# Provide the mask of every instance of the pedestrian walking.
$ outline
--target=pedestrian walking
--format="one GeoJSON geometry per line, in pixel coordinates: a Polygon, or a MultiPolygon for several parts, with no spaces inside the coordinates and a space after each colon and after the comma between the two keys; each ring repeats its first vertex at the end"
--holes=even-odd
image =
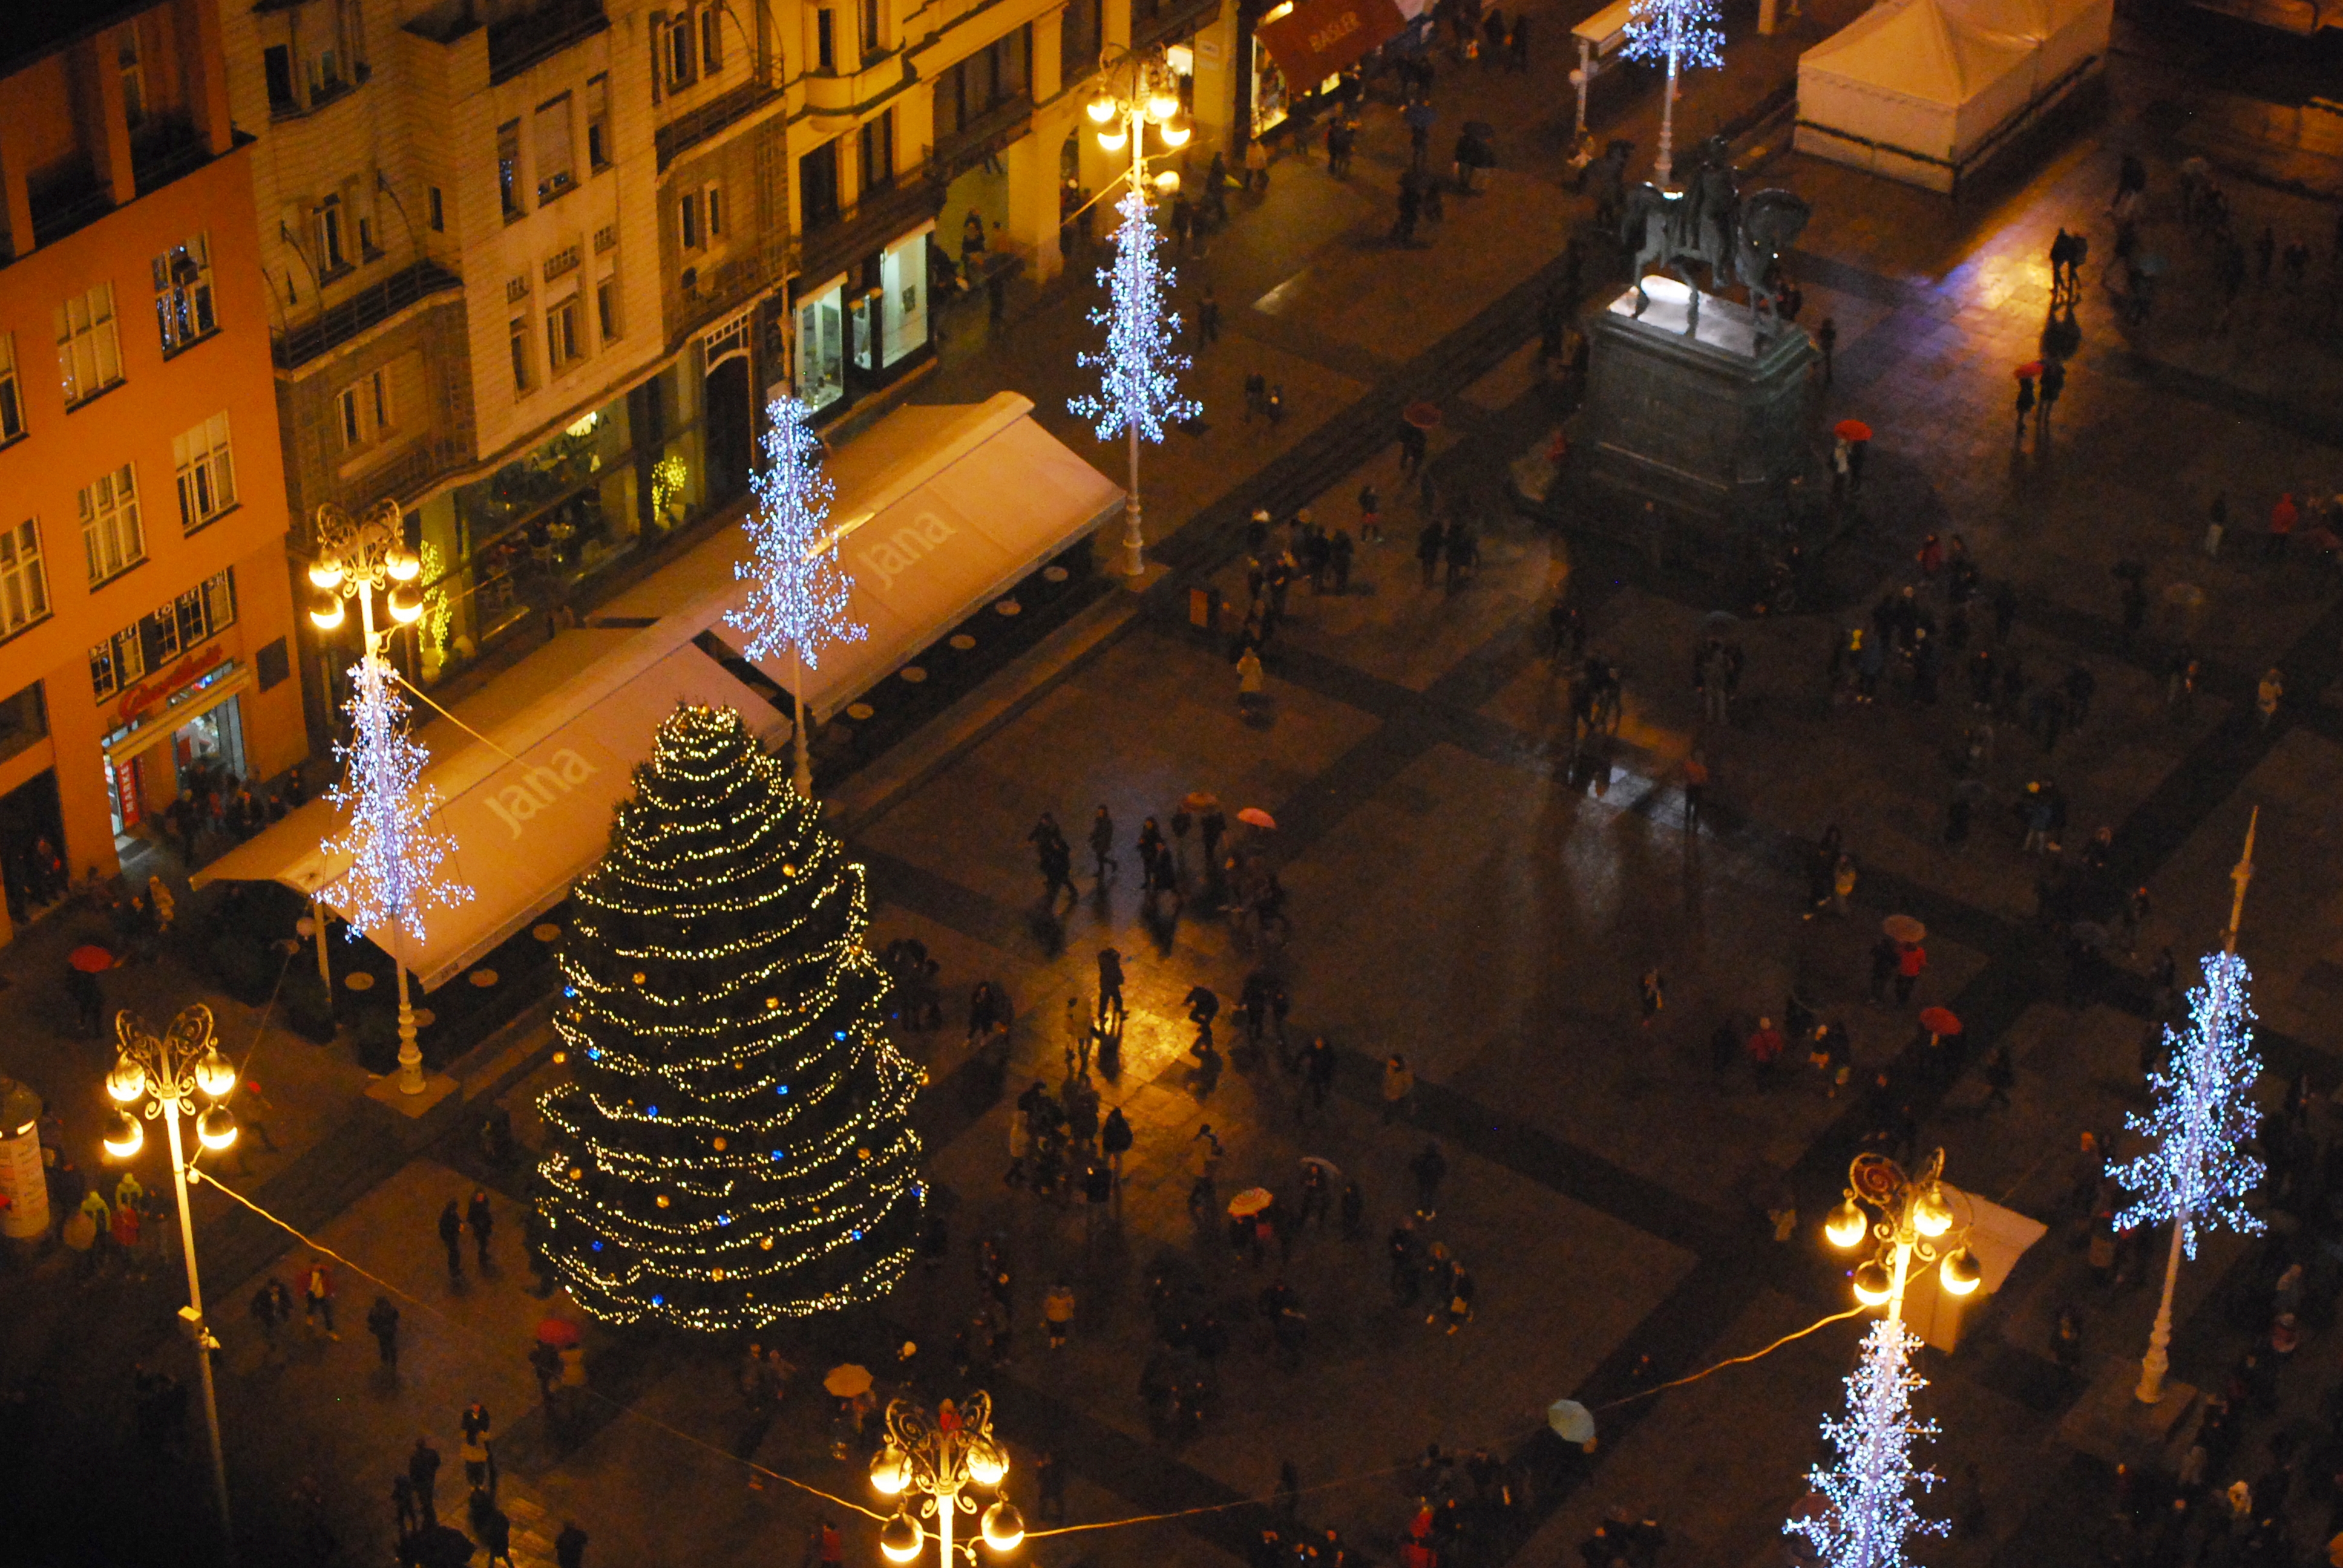
{"type": "Polygon", "coordinates": [[[2063,392],[2066,374],[2064,361],[2053,356],[2045,361],[2040,381],[2037,429],[2038,434],[2046,436],[2055,405],[2063,392]]]}
{"type": "Polygon", "coordinates": [[[391,1490],[391,1497],[394,1507],[397,1539],[403,1543],[421,1527],[421,1517],[412,1482],[407,1473],[402,1472],[394,1476],[391,1490]]]}
{"type": "Polygon", "coordinates": [[[1050,1345],[1052,1350],[1062,1349],[1070,1332],[1076,1308],[1076,1296],[1071,1285],[1061,1280],[1043,1296],[1042,1313],[1050,1345]]]}
{"type": "Polygon", "coordinates": [[[528,1355],[528,1361],[538,1383],[541,1403],[550,1408],[561,1370],[558,1352],[556,1347],[541,1339],[533,1343],[528,1355]]]}
{"type": "Polygon", "coordinates": [[[1209,346],[1217,342],[1221,326],[1221,309],[1211,286],[1206,286],[1197,308],[1197,320],[1200,336],[1203,344],[1209,346]]]}
{"type": "Polygon", "coordinates": [[[464,1222],[458,1200],[450,1197],[446,1202],[437,1222],[437,1230],[446,1252],[447,1269],[451,1285],[460,1285],[465,1282],[461,1241],[464,1231],[464,1222]]]}
{"type": "Polygon", "coordinates": [[[1241,716],[1250,717],[1260,710],[1265,692],[1265,672],[1256,648],[1249,642],[1242,651],[1236,662],[1236,668],[1239,679],[1239,705],[1241,716]]]}
{"type": "Polygon", "coordinates": [[[395,1376],[397,1367],[399,1312],[386,1294],[378,1292],[367,1315],[367,1327],[377,1342],[380,1365],[395,1376]]]}
{"type": "Polygon", "coordinates": [[[484,1189],[476,1189],[470,1199],[466,1214],[466,1223],[473,1236],[478,1267],[484,1277],[489,1271],[489,1246],[494,1220],[488,1198],[484,1189]]]}
{"type": "Polygon", "coordinates": [[[1423,587],[1428,588],[1434,586],[1440,563],[1444,548],[1446,534],[1443,526],[1435,519],[1427,522],[1419,534],[1416,553],[1421,568],[1423,587]]]}
{"type": "Polygon", "coordinates": [[[1063,1523],[1066,1518],[1064,1468],[1052,1448],[1044,1447],[1034,1461],[1039,1496],[1037,1516],[1043,1522],[1063,1523]]]}
{"type": "Polygon", "coordinates": [[[2031,374],[2020,374],[2017,378],[2017,389],[2016,397],[2016,415],[2015,439],[2022,443],[2026,432],[2026,423],[2037,402],[2035,379],[2031,374]]]}
{"type": "Polygon", "coordinates": [[[1436,1218],[1440,1186],[1448,1170],[1447,1163],[1437,1140],[1428,1141],[1410,1163],[1409,1170],[1416,1183],[1418,1199],[1416,1213],[1418,1219],[1427,1223],[1436,1218]]]}
{"type": "Polygon", "coordinates": [[[1335,1053],[1323,1035],[1314,1036],[1302,1054],[1305,1093],[1302,1102],[1309,1110],[1322,1115],[1334,1081],[1337,1065],[1335,1053]]]}
{"type": "Polygon", "coordinates": [[[1898,1006],[1908,1005],[1927,962],[1925,949],[1918,943],[1898,944],[1896,977],[1896,999],[1898,1006]]]}
{"type": "Polygon", "coordinates": [[[557,1568],[584,1568],[585,1553],[591,1537],[574,1521],[565,1520],[561,1530],[554,1541],[557,1568]]]}
{"type": "Polygon", "coordinates": [[[2261,724],[2266,729],[2274,722],[2284,690],[2283,673],[2278,666],[2272,666],[2262,677],[2257,688],[2257,708],[2261,724]]]}
{"type": "Polygon", "coordinates": [[[1133,1139],[1131,1131],[1121,1107],[1117,1106],[1110,1110],[1101,1128],[1101,1150],[1107,1159],[1113,1176],[1118,1184],[1121,1179],[1122,1156],[1132,1147],[1133,1139]]]}
{"type": "Polygon", "coordinates": [[[436,1481],[442,1457],[427,1434],[418,1435],[407,1459],[407,1473],[414,1493],[415,1503],[427,1527],[436,1527],[437,1523],[436,1506],[436,1481]]]}
{"type": "Polygon", "coordinates": [[[1111,852],[1114,836],[1113,822],[1106,805],[1101,804],[1097,807],[1089,836],[1089,844],[1094,858],[1094,879],[1101,887],[1106,882],[1110,868],[1119,870],[1119,861],[1111,852]]]}
{"type": "Polygon", "coordinates": [[[1817,330],[1815,339],[1820,354],[1822,381],[1826,388],[1833,383],[1835,353],[1838,334],[1834,317],[1825,317],[1817,330]]]}
{"type": "Polygon", "coordinates": [[[2016,1080],[2006,1045],[1997,1042],[1989,1052],[1983,1068],[1983,1076],[1988,1091],[1986,1104],[1987,1108],[1997,1105],[2007,1109],[2012,1103],[2009,1093],[2016,1080]]]}
{"type": "Polygon", "coordinates": [[[306,1276],[304,1286],[305,1321],[313,1332],[321,1323],[327,1339],[338,1342],[334,1322],[334,1288],[330,1271],[323,1257],[312,1261],[306,1276]]]}
{"type": "Polygon", "coordinates": [[[1648,1029],[1656,1016],[1664,1007],[1665,979],[1660,969],[1654,965],[1639,978],[1639,987],[1642,1026],[1648,1029]]]}
{"type": "Polygon", "coordinates": [[[274,1355],[278,1349],[280,1332],[291,1318],[294,1309],[291,1293],[282,1280],[272,1277],[265,1282],[256,1292],[249,1303],[249,1311],[263,1337],[266,1354],[274,1355]]]}
{"type": "Polygon", "coordinates": [[[1119,1028],[1127,1017],[1122,990],[1124,977],[1121,953],[1111,946],[1101,950],[1096,958],[1099,997],[1096,1017],[1101,1027],[1107,1026],[1111,1016],[1114,1026],[1119,1028]]]}
{"type": "Polygon", "coordinates": [[[1393,1053],[1388,1057],[1383,1069],[1382,1090],[1384,1125],[1407,1117],[1415,1086],[1414,1076],[1403,1055],[1393,1053]]]}

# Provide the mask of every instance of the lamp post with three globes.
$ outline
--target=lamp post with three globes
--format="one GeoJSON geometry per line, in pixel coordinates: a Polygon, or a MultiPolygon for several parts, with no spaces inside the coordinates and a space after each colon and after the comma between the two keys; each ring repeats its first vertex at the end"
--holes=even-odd
{"type": "Polygon", "coordinates": [[[1869,1236],[1878,1243],[1875,1256],[1854,1270],[1853,1289],[1857,1300],[1866,1306],[1885,1305],[1888,1322],[1900,1325],[1906,1292],[1916,1259],[1922,1267],[1939,1265],[1939,1283],[1948,1294],[1962,1298],[1975,1292],[1982,1280],[1982,1268],[1966,1242],[1966,1227],[1954,1239],[1956,1220],[1941,1181],[1945,1153],[1938,1149],[1913,1173],[1884,1156],[1864,1152],[1851,1161],[1845,1198],[1825,1222],[1825,1237],[1842,1251],[1853,1251],[1869,1236]]]}
{"type": "Polygon", "coordinates": [[[183,1115],[192,1120],[200,1147],[220,1151],[235,1144],[238,1130],[225,1101],[237,1084],[237,1071],[216,1047],[213,1017],[207,1006],[195,1003],[179,1012],[163,1036],[153,1035],[136,1015],[126,1010],[116,1014],[117,1059],[106,1081],[107,1093],[119,1108],[111,1118],[102,1146],[116,1160],[132,1159],[144,1144],[142,1120],[161,1120],[166,1129],[187,1283],[188,1304],[179,1312],[182,1326],[195,1344],[221,1529],[234,1558],[228,1493],[210,1356],[217,1345],[205,1320],[188,1191],[195,1173],[187,1161],[180,1122],[183,1115]]]}
{"type": "MultiPolygon", "coordinates": [[[[970,1486],[993,1492],[1002,1484],[1009,1468],[1009,1454],[991,1434],[989,1394],[980,1390],[957,1405],[945,1400],[934,1415],[907,1399],[892,1400],[885,1413],[887,1442],[870,1471],[873,1486],[883,1495],[904,1499],[897,1514],[881,1529],[880,1548],[890,1563],[909,1563],[920,1555],[927,1535],[920,1518],[934,1519],[942,1568],[954,1568],[956,1513],[978,1513],[979,1502],[962,1494],[970,1486]],[[916,1516],[909,1493],[920,1493],[916,1516]]],[[[1005,1496],[981,1508],[980,1532],[987,1547],[1004,1554],[1021,1545],[1025,1534],[1021,1513],[1005,1496]]],[[[975,1560],[973,1543],[959,1543],[956,1549],[975,1560]]]]}

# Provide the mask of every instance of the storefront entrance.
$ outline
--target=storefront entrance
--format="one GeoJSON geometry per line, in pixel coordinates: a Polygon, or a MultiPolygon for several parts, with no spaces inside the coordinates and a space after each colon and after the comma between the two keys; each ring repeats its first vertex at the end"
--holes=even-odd
{"type": "Polygon", "coordinates": [[[55,771],[47,769],[0,799],[0,875],[11,923],[21,927],[35,911],[51,904],[66,891],[66,873],[62,852],[65,839],[55,771]]]}
{"type": "Polygon", "coordinates": [[[135,755],[114,754],[105,763],[113,829],[117,838],[128,835],[182,794],[223,792],[230,777],[248,782],[239,697],[233,696],[190,718],[157,744],[151,744],[135,755]]]}

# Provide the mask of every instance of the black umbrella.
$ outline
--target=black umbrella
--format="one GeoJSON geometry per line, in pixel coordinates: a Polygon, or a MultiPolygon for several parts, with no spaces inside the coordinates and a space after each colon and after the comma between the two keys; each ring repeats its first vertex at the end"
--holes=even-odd
{"type": "Polygon", "coordinates": [[[421,1530],[409,1539],[408,1549],[419,1568],[462,1568],[470,1562],[477,1550],[475,1543],[459,1530],[447,1524],[436,1524],[421,1530]]]}

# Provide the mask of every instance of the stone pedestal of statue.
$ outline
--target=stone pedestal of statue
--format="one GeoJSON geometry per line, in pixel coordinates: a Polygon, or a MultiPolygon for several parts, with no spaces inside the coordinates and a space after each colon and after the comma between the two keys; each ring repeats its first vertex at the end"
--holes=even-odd
{"type": "Polygon", "coordinates": [[[1587,391],[1572,447],[1579,482],[1607,496],[1612,512],[1650,518],[1715,541],[1781,509],[1786,480],[1807,470],[1806,385],[1817,350],[1804,328],[1780,323],[1762,340],[1749,307],[1703,293],[1694,331],[1685,330],[1694,292],[1674,278],[1656,275],[1644,279],[1649,304],[1639,317],[1631,288],[1587,322],[1590,353],[1587,391]]]}

